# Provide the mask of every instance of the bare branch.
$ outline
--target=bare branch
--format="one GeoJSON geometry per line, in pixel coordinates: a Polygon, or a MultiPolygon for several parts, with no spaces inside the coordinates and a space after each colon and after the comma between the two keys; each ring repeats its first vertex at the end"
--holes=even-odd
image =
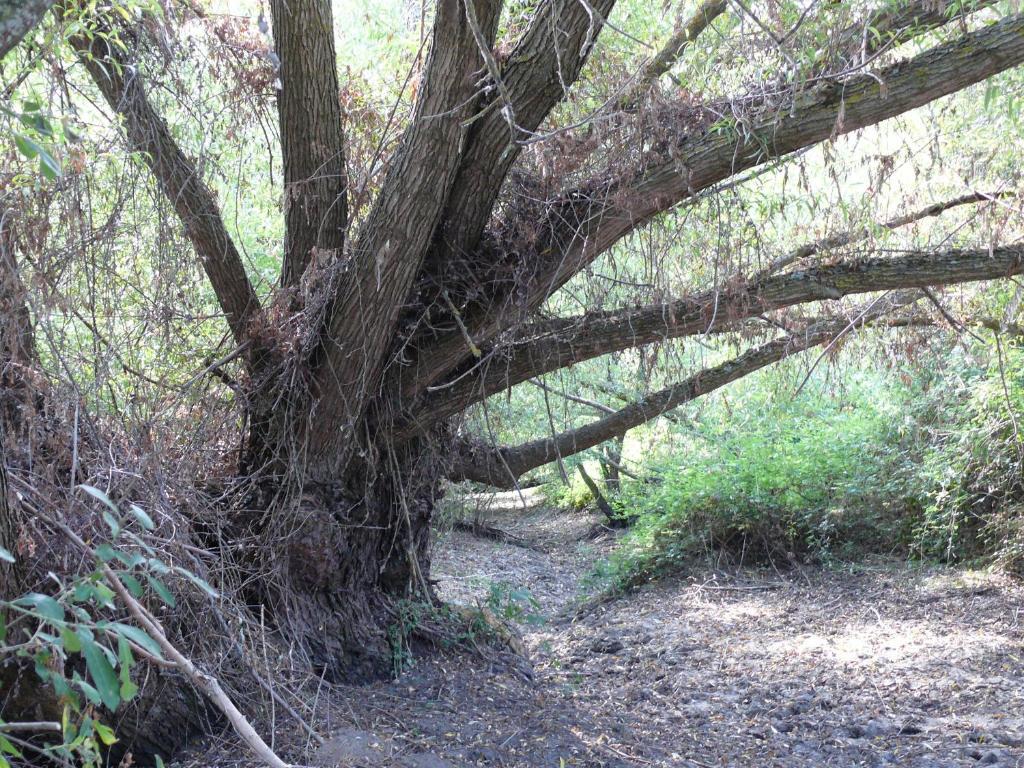
{"type": "Polygon", "coordinates": [[[439,420],[456,414],[472,403],[544,373],[610,353],[653,342],[706,333],[717,323],[728,324],[775,309],[855,294],[995,279],[1017,274],[1024,270],[1024,247],[911,254],[899,257],[853,260],[841,264],[798,271],[766,279],[758,284],[708,292],[695,297],[629,310],[590,313],[543,327],[540,333],[530,333],[529,327],[522,329],[519,342],[513,340],[501,354],[494,354],[490,365],[481,365],[474,376],[467,376],[451,387],[441,388],[425,396],[407,424],[397,431],[404,436],[418,433],[439,420]]]}
{"type": "Polygon", "coordinates": [[[180,217],[186,233],[198,254],[236,341],[240,343],[246,338],[250,321],[260,312],[260,304],[246,273],[238,252],[225,227],[214,195],[201,179],[194,162],[186,156],[174,140],[166,123],[150,103],[136,67],[116,48],[108,44],[107,36],[114,33],[108,28],[90,37],[76,37],[69,41],[110,107],[123,118],[125,131],[131,148],[140,152],[153,173],[161,189],[180,217]]]}
{"type": "MultiPolygon", "coordinates": [[[[496,448],[478,445],[467,447],[448,473],[451,480],[473,480],[501,488],[512,488],[522,474],[549,462],[587,450],[697,398],[794,354],[825,343],[850,330],[851,322],[839,319],[811,327],[801,334],[776,339],[717,366],[702,371],[687,379],[634,402],[620,410],[575,429],[514,447],[496,448]]],[[[856,325],[867,324],[891,309],[890,302],[882,302],[878,308],[870,308],[859,315],[856,325]]]]}
{"type": "MultiPolygon", "coordinates": [[[[1017,14],[871,75],[860,75],[841,80],[821,80],[816,87],[774,107],[763,106],[760,116],[752,116],[748,125],[719,125],[699,136],[684,136],[665,149],[647,156],[641,170],[609,181],[601,179],[564,195],[549,211],[550,231],[536,239],[535,252],[520,255],[524,264],[537,260],[524,300],[516,292],[491,297],[463,313],[473,343],[480,347],[528,311],[536,308],[600,254],[662,212],[739,173],[833,137],[887,120],[1013,67],[1024,61],[1024,15],[1017,14]]],[[[463,334],[448,333],[419,354],[403,375],[400,400],[407,402],[467,358],[463,334]]],[[[536,221],[523,222],[523,227],[536,228],[536,221]]]]}

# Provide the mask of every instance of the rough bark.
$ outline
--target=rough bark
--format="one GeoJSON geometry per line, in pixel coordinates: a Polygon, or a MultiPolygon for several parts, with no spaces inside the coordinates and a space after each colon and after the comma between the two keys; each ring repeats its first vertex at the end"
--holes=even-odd
{"type": "Polygon", "coordinates": [[[378,391],[384,358],[392,343],[399,313],[410,293],[459,166],[464,137],[463,121],[468,117],[483,59],[475,32],[492,41],[500,12],[500,4],[494,0],[473,0],[472,13],[464,11],[463,0],[440,0],[437,6],[432,43],[411,124],[391,162],[381,190],[367,218],[336,289],[336,297],[328,311],[321,358],[317,362],[315,386],[317,397],[310,429],[310,443],[319,475],[328,477],[336,474],[347,456],[352,430],[364,411],[368,397],[378,391]]]}
{"type": "MultiPolygon", "coordinates": [[[[565,194],[549,215],[550,229],[536,239],[536,254],[522,253],[522,262],[536,261],[525,292],[495,296],[478,304],[462,320],[466,329],[448,333],[419,353],[403,374],[401,401],[406,403],[468,358],[468,339],[479,348],[528,311],[537,307],[595,258],[660,213],[734,175],[819,142],[889,119],[1024,62],[1024,15],[1017,14],[870,75],[857,75],[841,80],[821,79],[813,89],[751,113],[748,126],[718,126],[699,136],[683,136],[643,160],[639,171],[607,181],[602,179],[565,194]]],[[[536,221],[522,223],[527,229],[536,229],[536,221]]]]}
{"type": "MultiPolygon", "coordinates": [[[[328,0],[272,0],[282,84],[279,106],[287,188],[284,286],[296,286],[314,254],[349,250],[330,270],[323,318],[311,318],[315,353],[301,371],[312,379],[312,398],[284,416],[310,464],[293,467],[296,483],[285,492],[276,474],[247,478],[245,512],[224,521],[224,540],[261,543],[254,549],[225,547],[251,591],[251,602],[265,608],[278,636],[302,662],[332,679],[363,679],[387,668],[388,630],[398,601],[429,594],[429,525],[450,438],[440,421],[484,396],[537,373],[648,340],[708,331],[716,301],[725,322],[794,303],[895,287],[998,277],[1020,271],[1021,253],[1004,249],[988,254],[952,252],[911,263],[875,260],[788,275],[667,305],[562,320],[511,332],[511,318],[535,307],[593,258],[657,214],[740,171],[846,131],[885,119],[1006,69],[1024,59],[1022,17],[1013,18],[880,72],[886,91],[871,76],[829,80],[790,101],[758,105],[744,130],[670,136],[630,174],[598,179],[560,200],[544,215],[540,249],[512,254],[529,267],[523,302],[495,292],[475,307],[468,330],[494,358],[474,373],[457,367],[468,351],[462,331],[442,338],[416,360],[395,391],[417,393],[454,370],[465,379],[426,398],[395,431],[380,393],[398,379],[386,360],[407,341],[398,331],[401,312],[448,265],[448,256],[476,255],[499,192],[521,148],[516,142],[539,128],[578,75],[613,0],[585,3],[542,0],[533,23],[497,71],[492,50],[501,5],[495,0],[438,0],[430,50],[411,121],[393,156],[384,183],[354,241],[346,241],[344,154],[328,0]],[[512,342],[506,369],[493,340],[512,342]]],[[[184,223],[238,343],[247,341],[260,307],[210,192],[148,99],[137,71],[100,40],[73,43],[108,103],[123,119],[130,146],[142,154],[184,223]]],[[[559,453],[581,450],[796,350],[830,339],[838,327],[830,325],[776,341],[573,431],[515,448],[479,449],[460,458],[451,475],[508,484],[513,477],[559,453]]],[[[187,704],[170,696],[167,711],[138,728],[165,743],[187,704]]],[[[259,420],[249,413],[250,433],[259,420]]]]}
{"type": "Polygon", "coordinates": [[[526,325],[493,362],[450,387],[428,394],[406,424],[397,427],[396,436],[412,435],[486,397],[530,378],[603,355],[652,342],[706,333],[718,324],[731,325],[739,320],[794,305],[857,294],[995,279],[1020,274],[1024,260],[1024,249],[1017,247],[986,250],[919,253],[888,259],[864,259],[826,267],[818,267],[767,278],[759,283],[706,292],[698,296],[635,309],[594,313],[540,324],[536,330],[526,325]]]}
{"type": "Polygon", "coordinates": [[[330,0],[272,0],[273,33],[279,64],[280,89],[277,97],[284,175],[285,251],[280,282],[285,286],[296,285],[314,254],[325,265],[342,256],[347,222],[347,174],[332,13],[330,0]]]}
{"type": "Polygon", "coordinates": [[[57,3],[53,0],[0,0],[0,60],[17,45],[26,35],[40,23],[48,10],[57,3]]]}

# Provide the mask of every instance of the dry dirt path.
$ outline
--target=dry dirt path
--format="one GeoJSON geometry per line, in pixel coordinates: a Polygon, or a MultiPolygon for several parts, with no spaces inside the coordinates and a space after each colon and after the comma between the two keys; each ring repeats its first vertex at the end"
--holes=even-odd
{"type": "Polygon", "coordinates": [[[487,521],[522,539],[528,548],[455,531],[441,537],[433,571],[445,599],[484,606],[496,583],[530,590],[547,623],[521,626],[532,665],[520,664],[512,653],[446,654],[420,659],[396,681],[360,688],[335,687],[323,696],[338,703],[322,708],[332,720],[317,725],[361,744],[319,764],[445,768],[468,766],[545,767],[735,766],[740,767],[897,766],[909,768],[950,768],[962,766],[1024,766],[1024,588],[1018,581],[992,574],[881,563],[844,571],[817,569],[784,572],[702,573],[656,583],[567,619],[595,562],[614,546],[614,537],[592,538],[594,518],[500,508],[486,513],[487,521]]]}

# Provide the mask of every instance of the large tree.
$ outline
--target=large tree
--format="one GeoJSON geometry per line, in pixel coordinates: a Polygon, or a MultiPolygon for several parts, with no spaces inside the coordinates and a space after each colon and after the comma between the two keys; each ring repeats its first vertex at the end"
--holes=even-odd
{"type": "MultiPolygon", "coordinates": [[[[510,487],[528,470],[610,439],[685,402],[792,353],[829,342],[891,304],[873,302],[845,322],[830,320],[781,331],[775,339],[579,428],[503,449],[461,432],[459,414],[512,385],[607,354],[662,340],[734,329],[746,320],[787,307],[853,296],[1001,278],[1022,272],[1024,251],[1017,246],[908,253],[791,269],[785,259],[760,275],[734,276],[704,293],[570,316],[541,312],[564,285],[638,229],[715,187],[836,137],[890,119],[990,78],[1024,62],[1024,14],[996,18],[988,4],[915,0],[887,4],[849,23],[821,23],[829,32],[822,47],[752,85],[719,104],[664,100],[648,111],[644,100],[692,41],[722,15],[746,13],[744,5],[707,1],[651,61],[592,116],[606,133],[627,132],[635,119],[648,122],[650,139],[617,157],[603,152],[585,124],[563,125],[576,84],[608,28],[615,0],[541,0],[508,39],[500,39],[502,0],[437,0],[412,110],[369,204],[354,205],[330,0],[272,0],[270,7],[276,69],[284,230],[277,287],[264,296],[254,285],[202,169],[169,128],[141,60],[153,42],[148,25],[98,18],[92,31],[69,42],[112,114],[122,121],[124,142],[147,167],[176,215],[212,288],[233,344],[221,360],[241,361],[245,376],[231,382],[244,415],[245,443],[216,484],[224,515],[217,550],[240,573],[273,571],[273,578],[244,578],[246,603],[262,608],[297,659],[332,678],[359,677],[379,669],[388,657],[386,630],[398,601],[428,594],[431,514],[447,477],[510,487]],[[588,170],[542,188],[522,155],[545,135],[562,141],[588,170]],[[901,60],[888,54],[908,42],[913,51],[901,60]],[[737,119],[722,119],[724,105],[733,105],[737,119]]],[[[6,307],[5,368],[29,355],[14,253],[5,248],[3,298],[6,307]]],[[[790,35],[765,26],[765,42],[781,51],[790,35]]],[[[200,548],[211,543],[198,528],[190,534],[200,548]]],[[[807,13],[836,13],[831,3],[807,13]]]]}

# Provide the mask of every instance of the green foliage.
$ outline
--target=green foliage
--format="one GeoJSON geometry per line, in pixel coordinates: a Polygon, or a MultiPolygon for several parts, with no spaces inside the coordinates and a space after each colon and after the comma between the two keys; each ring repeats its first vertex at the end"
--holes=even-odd
{"type": "MultiPolygon", "coordinates": [[[[205,581],[180,567],[167,565],[139,535],[156,527],[148,514],[133,504],[126,515],[101,489],[84,485],[79,488],[103,505],[101,515],[111,534],[108,541],[98,537],[91,546],[94,567],[86,573],[59,586],[52,594],[31,593],[0,604],[0,656],[13,656],[32,666],[40,680],[50,688],[64,707],[59,739],[42,750],[56,761],[89,767],[104,765],[103,748],[117,741],[114,731],[96,718],[99,707],[110,713],[134,699],[140,689],[133,676],[140,658],[163,663],[164,659],[160,644],[142,629],[117,618],[124,608],[117,597],[120,584],[135,598],[145,603],[149,597],[139,581],[143,576],[159,599],[173,605],[173,595],[162,579],[173,573],[184,576],[209,592],[214,591],[205,581]]],[[[0,768],[9,767],[7,756],[21,757],[16,737],[0,733],[0,768]]],[[[15,560],[11,553],[3,551],[4,559],[15,560]]]]}
{"type": "Polygon", "coordinates": [[[539,610],[541,606],[529,589],[522,586],[517,587],[504,581],[490,583],[485,603],[487,608],[493,612],[498,618],[506,621],[536,625],[544,624],[545,619],[539,610]]]}
{"type": "Polygon", "coordinates": [[[908,537],[903,503],[889,479],[902,454],[893,448],[900,428],[901,395],[876,375],[859,378],[842,401],[819,388],[793,399],[791,393],[774,393],[762,383],[748,388],[731,407],[731,416],[714,412],[704,415],[698,434],[674,433],[667,449],[645,467],[657,480],[626,483],[620,503],[639,519],[611,564],[612,578],[624,582],[636,581],[676,567],[703,553],[737,563],[778,562],[853,556],[864,551],[887,550],[908,537]]]}
{"type": "Polygon", "coordinates": [[[1018,570],[1024,567],[1024,485],[1021,474],[1024,457],[1020,420],[1024,414],[1024,349],[1002,342],[952,354],[943,370],[955,371],[922,383],[917,413],[923,444],[919,457],[906,473],[904,481],[917,492],[923,515],[915,530],[915,548],[919,555],[952,561],[991,556],[1002,565],[1018,570]]]}

